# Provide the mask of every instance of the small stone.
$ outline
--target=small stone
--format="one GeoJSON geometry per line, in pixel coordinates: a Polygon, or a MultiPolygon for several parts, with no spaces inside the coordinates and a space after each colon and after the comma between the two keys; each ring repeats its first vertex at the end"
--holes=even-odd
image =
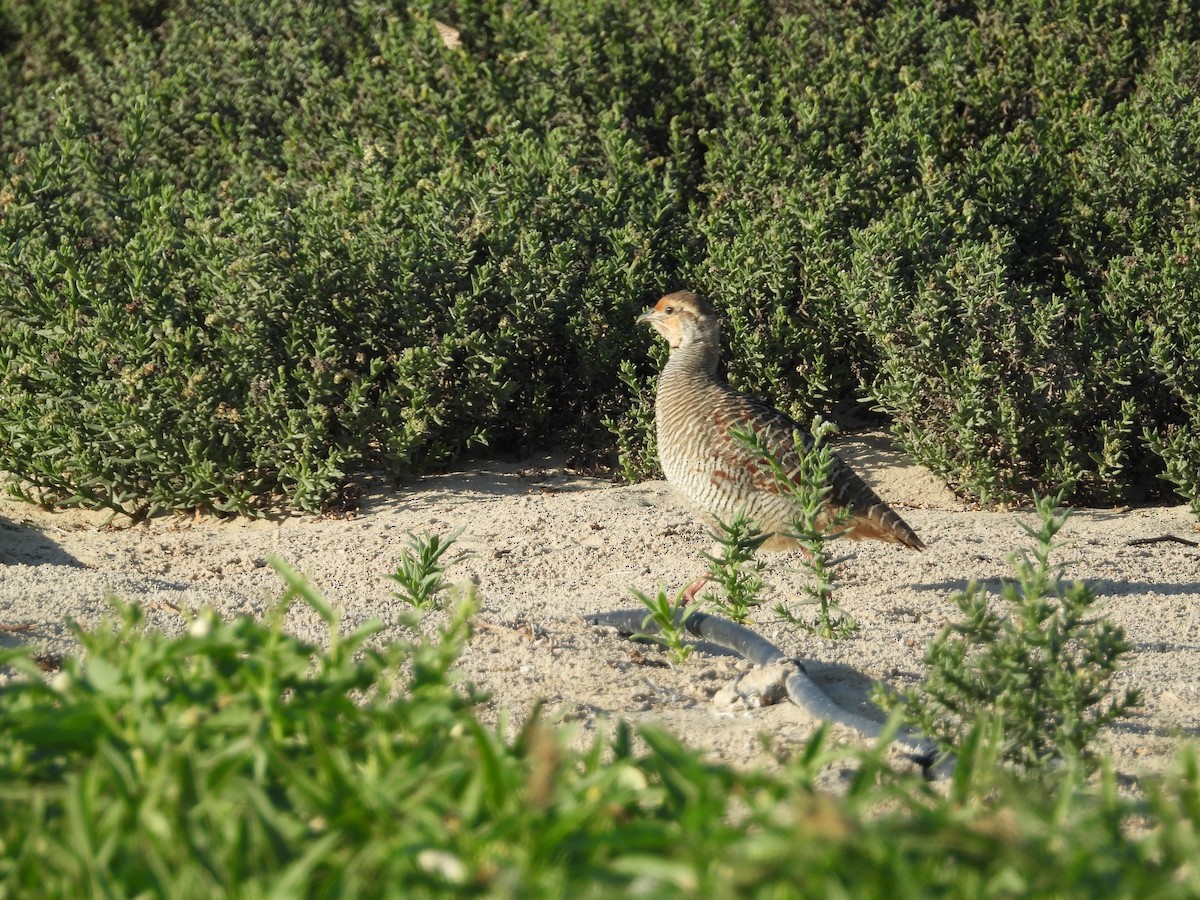
{"type": "Polygon", "coordinates": [[[731,682],[718,690],[712,697],[713,704],[720,708],[732,708],[742,704],[742,697],[738,692],[735,683],[731,682]]]}
{"type": "Polygon", "coordinates": [[[752,708],[774,705],[787,699],[786,681],[796,670],[791,662],[778,662],[767,666],[756,667],[742,677],[737,685],[737,691],[745,700],[746,704],[752,708]]]}

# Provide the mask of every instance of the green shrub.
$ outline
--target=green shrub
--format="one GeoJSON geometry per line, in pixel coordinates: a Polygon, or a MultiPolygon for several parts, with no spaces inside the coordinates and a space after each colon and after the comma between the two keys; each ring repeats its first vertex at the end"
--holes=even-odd
{"type": "Polygon", "coordinates": [[[1021,525],[1037,542],[1032,551],[1011,557],[1017,578],[1002,587],[1005,608],[998,612],[985,587],[973,582],[952,597],[965,618],[947,626],[929,647],[925,660],[930,669],[924,683],[901,694],[877,693],[884,706],[903,709],[906,721],[928,735],[945,754],[959,753],[969,732],[985,723],[994,728],[1001,757],[1031,773],[1043,773],[1059,762],[1083,763],[1084,768],[1095,765],[1094,738],[1105,725],[1128,714],[1140,701],[1137,690],[1116,691],[1111,679],[1132,647],[1119,626],[1088,617],[1097,597],[1083,582],[1062,583],[1062,565],[1050,563],[1055,537],[1070,513],[1055,513],[1059,498],[1040,498],[1036,504],[1041,520],[1039,529],[1021,525]]]}
{"type": "Polygon", "coordinates": [[[648,611],[642,623],[643,628],[654,626],[653,631],[634,634],[632,638],[656,642],[669,652],[674,663],[678,665],[685,662],[695,648],[688,638],[685,626],[688,618],[700,608],[698,603],[688,603],[682,590],[672,601],[665,589],[660,588],[654,597],[637,590],[632,590],[634,597],[648,611]]]}
{"type": "Polygon", "coordinates": [[[816,608],[815,617],[810,620],[800,618],[781,601],[773,609],[780,619],[825,639],[848,638],[858,630],[860,624],[836,603],[833,594],[838,581],[837,567],[849,557],[833,557],[829,549],[829,542],[844,532],[850,515],[848,510],[831,506],[832,479],[838,460],[829,446],[827,438],[837,430],[831,423],[814,416],[808,435],[797,429],[792,436],[797,455],[791,472],[775,454],[767,437],[750,429],[735,429],[732,436],[747,451],[757,456],[770,474],[778,493],[789,498],[796,511],[789,526],[779,534],[793,540],[803,553],[800,563],[809,576],[804,586],[806,597],[802,605],[816,608]]]}
{"type": "Polygon", "coordinates": [[[708,582],[719,589],[703,598],[716,612],[738,623],[746,624],[752,611],[763,603],[764,580],[761,575],[767,566],[756,554],[770,535],[760,532],[743,511],[739,511],[732,521],[727,524],[718,518],[710,534],[716,545],[716,553],[705,552],[704,556],[708,563],[708,582]]]}
{"type": "Polygon", "coordinates": [[[461,4],[280,0],[0,0],[0,465],[26,494],[138,513],[203,506],[250,512],[278,503],[314,510],[356,469],[377,464],[396,476],[432,468],[486,443],[505,450],[557,443],[589,462],[616,449],[626,478],[653,471],[647,412],[655,360],[631,318],[661,291],[688,286],[712,294],[726,317],[729,378],[799,418],[864,401],[880,408],[907,449],[965,493],[994,500],[1067,485],[1079,499],[1160,497],[1170,482],[1195,503],[1199,445],[1193,366],[1197,112],[1200,16],[1168,0],[1110,0],[1086,11],[1033,0],[1009,0],[984,10],[927,2],[835,6],[747,0],[632,5],[604,0],[461,4]],[[434,22],[460,28],[461,48],[443,44],[434,22]]]}
{"type": "MultiPolygon", "coordinates": [[[[85,93],[67,93],[50,142],[15,156],[0,229],[10,240],[0,268],[6,341],[0,371],[7,439],[0,447],[0,466],[20,477],[23,489],[50,502],[106,506],[134,514],[198,505],[247,512],[274,501],[316,509],[344,475],[365,464],[381,464],[397,475],[428,468],[483,442],[526,445],[554,433],[593,443],[617,405],[615,370],[633,343],[638,286],[655,261],[654,238],[671,219],[659,168],[648,167],[613,115],[585,142],[574,118],[545,132],[498,130],[486,122],[459,121],[471,134],[430,136],[428,120],[455,116],[436,96],[401,113],[391,98],[395,80],[363,78],[354,97],[302,38],[306,28],[324,35],[353,24],[303,3],[296,36],[262,64],[257,44],[227,35],[217,7],[198,6],[171,32],[153,77],[136,74],[146,59],[132,52],[123,74],[150,87],[116,116],[85,93]],[[206,121],[177,168],[159,166],[207,107],[226,103],[254,121],[206,121]],[[327,161],[300,137],[318,136],[355,104],[367,105],[363,132],[338,127],[327,161]],[[197,67],[194,41],[226,41],[234,57],[216,71],[197,67]],[[293,53],[313,69],[271,70],[263,96],[241,103],[244,91],[265,88],[255,67],[283,65],[293,53]],[[218,103],[223,78],[230,94],[218,103]]],[[[435,37],[431,24],[410,22],[401,34],[395,21],[370,49],[399,65],[425,62],[435,37]]],[[[282,9],[245,5],[251,33],[271,32],[282,9]]],[[[487,67],[477,66],[472,78],[488,88],[487,67]]]]}
{"type": "Polygon", "coordinates": [[[423,613],[439,607],[441,596],[450,584],[444,577],[445,569],[472,557],[470,553],[458,553],[448,559],[442,559],[461,534],[460,529],[446,537],[427,533],[416,535],[410,532],[405,541],[396,568],[385,577],[399,585],[399,591],[392,591],[392,596],[407,604],[417,613],[423,613]]]}
{"type": "MultiPolygon", "coordinates": [[[[892,209],[856,234],[855,261],[846,280],[847,294],[882,360],[870,390],[880,407],[894,418],[894,431],[913,453],[970,495],[1009,501],[1033,487],[1046,491],[1065,487],[1076,497],[1107,502],[1159,494],[1156,477],[1163,465],[1141,437],[1145,426],[1179,417],[1179,398],[1170,396],[1161,374],[1147,365],[1158,290],[1125,274],[1144,254],[1175,246],[1183,217],[1172,212],[1185,206],[1198,185],[1186,142],[1194,138],[1194,86],[1182,85],[1181,57],[1166,53],[1132,92],[1128,83],[1105,103],[1077,91],[1078,80],[1053,76],[1071,29],[1054,37],[1051,56],[1035,47],[1028,63],[1042,93],[1027,98],[1037,112],[953,150],[962,159],[950,166],[939,149],[911,145],[923,127],[900,117],[918,113],[904,108],[880,131],[882,159],[910,158],[916,187],[898,197],[892,209]]],[[[1097,72],[1112,63],[1113,47],[1096,32],[1074,52],[1097,72]]],[[[1188,319],[1186,289],[1165,304],[1188,319]]],[[[922,94],[932,89],[922,80],[909,93],[922,94]]],[[[1194,64],[1200,57],[1190,48],[1183,55],[1194,64]]]]}

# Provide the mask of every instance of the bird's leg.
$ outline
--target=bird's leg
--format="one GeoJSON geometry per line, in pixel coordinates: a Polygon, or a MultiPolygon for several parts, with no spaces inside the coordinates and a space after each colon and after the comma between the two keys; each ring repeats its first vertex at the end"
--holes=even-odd
{"type": "Polygon", "coordinates": [[[711,573],[706,573],[695,580],[683,591],[679,604],[681,606],[687,606],[696,600],[696,596],[700,593],[708,582],[712,577],[711,573]]]}

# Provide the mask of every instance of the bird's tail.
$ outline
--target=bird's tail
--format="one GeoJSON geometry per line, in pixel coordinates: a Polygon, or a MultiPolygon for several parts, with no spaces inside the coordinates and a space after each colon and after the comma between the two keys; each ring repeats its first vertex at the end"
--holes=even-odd
{"type": "Polygon", "coordinates": [[[918,551],[925,549],[925,544],[908,524],[898,515],[884,504],[877,504],[869,509],[865,515],[853,515],[848,524],[846,533],[842,536],[855,540],[873,539],[900,544],[918,551]]]}
{"type": "Polygon", "coordinates": [[[872,488],[847,466],[843,465],[837,468],[831,479],[831,499],[835,507],[847,510],[850,514],[844,536],[851,539],[871,539],[900,544],[915,550],[925,550],[925,545],[915,532],[901,517],[876,495],[872,488]]]}

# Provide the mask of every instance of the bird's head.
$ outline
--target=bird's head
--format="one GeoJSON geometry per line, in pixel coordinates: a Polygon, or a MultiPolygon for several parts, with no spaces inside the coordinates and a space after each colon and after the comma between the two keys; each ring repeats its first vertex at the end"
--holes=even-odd
{"type": "Polygon", "coordinates": [[[637,323],[650,325],[666,340],[671,350],[686,348],[692,345],[701,344],[715,348],[719,346],[719,325],[714,309],[707,299],[700,295],[689,291],[678,291],[664,296],[651,308],[637,317],[637,323]]]}

